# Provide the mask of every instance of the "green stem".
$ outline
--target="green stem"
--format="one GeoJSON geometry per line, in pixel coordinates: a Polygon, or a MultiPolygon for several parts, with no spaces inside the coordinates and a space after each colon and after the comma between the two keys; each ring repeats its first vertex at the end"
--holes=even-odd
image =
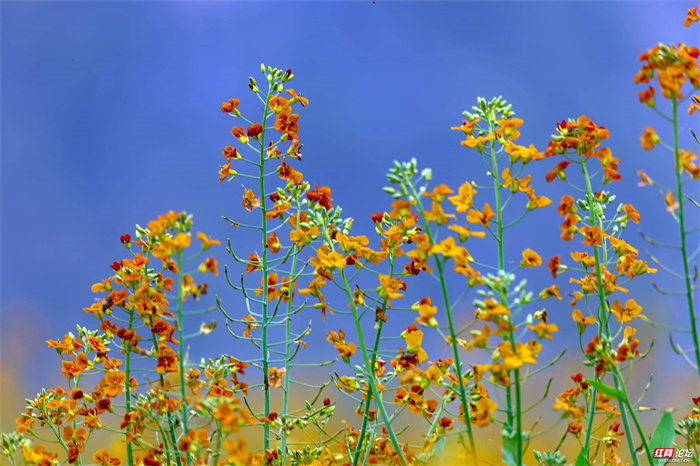
{"type": "Polygon", "coordinates": [[[586,460],[589,456],[590,446],[590,438],[591,436],[593,423],[596,404],[597,393],[597,389],[593,386],[591,393],[590,406],[588,410],[588,416],[586,426],[586,432],[584,441],[583,448],[586,453],[586,460]]]}
{"type": "MultiPolygon", "coordinates": [[[[598,249],[598,246],[593,246],[595,265],[596,278],[598,290],[599,302],[599,329],[598,327],[599,339],[603,334],[608,338],[610,334],[609,329],[605,289],[602,277],[601,262],[598,249]]],[[[579,153],[579,158],[582,171],[586,181],[587,197],[591,227],[597,226],[595,208],[594,209],[595,199],[590,178],[583,155],[579,153]]],[[[627,434],[627,441],[632,460],[636,466],[639,464],[636,454],[636,450],[630,435],[629,422],[624,404],[619,404],[620,411],[625,431],[627,434]]],[[[616,389],[626,391],[625,383],[623,378],[618,376],[619,372],[613,372],[613,380],[616,389]]],[[[592,398],[591,405],[594,408],[589,411],[590,417],[588,421],[590,427],[592,424],[592,419],[595,415],[595,398],[592,398]]],[[[591,434],[587,430],[587,437],[591,434]]],[[[615,364],[613,361],[613,366],[617,370],[615,364]]],[[[586,455],[590,454],[587,449],[586,455]]],[[[596,380],[599,380],[596,373],[596,380]]]]}
{"type": "MultiPolygon", "coordinates": [[[[470,418],[468,401],[463,379],[463,371],[459,356],[457,344],[457,338],[454,326],[451,309],[448,296],[442,263],[436,255],[435,261],[441,287],[443,301],[451,339],[451,345],[454,358],[458,382],[460,401],[461,401],[464,414],[464,419],[467,430],[472,456],[476,466],[479,464],[476,449],[470,418]]],[[[425,212],[419,199],[420,199],[412,183],[408,182],[412,194],[416,201],[416,205],[418,209],[431,245],[435,245],[435,240],[425,216],[425,212]]]]}
{"type": "MultiPolygon", "coordinates": [[[[178,290],[177,313],[177,320],[179,347],[179,354],[178,361],[180,377],[180,381],[182,410],[182,423],[184,435],[188,435],[188,423],[187,408],[184,373],[184,340],[183,317],[182,307],[183,301],[183,282],[182,259],[182,251],[177,251],[178,275],[178,290]]],[[[189,466],[190,458],[189,454],[185,453],[186,461],[189,466]]]]}
{"type": "MultiPolygon", "coordinates": [[[[130,419],[131,404],[130,395],[130,372],[131,350],[131,345],[129,340],[125,346],[125,372],[126,376],[125,387],[125,396],[126,412],[130,419]]],[[[130,431],[130,421],[126,427],[127,445],[126,443],[127,451],[127,464],[133,464],[133,451],[131,443],[128,439],[128,434],[130,431]]],[[[131,330],[133,323],[134,314],[135,310],[132,309],[129,314],[129,318],[127,330],[131,330]]]]}
{"type": "MultiPolygon", "coordinates": [[[[290,354],[292,342],[291,339],[291,325],[293,294],[294,287],[293,282],[296,273],[297,257],[299,252],[296,245],[292,245],[292,264],[290,273],[289,294],[287,298],[287,307],[285,319],[285,375],[283,381],[283,399],[282,416],[286,423],[288,413],[289,390],[290,368],[290,354]]],[[[288,453],[287,448],[287,436],[283,427],[281,434],[281,450],[284,458],[282,464],[286,466],[288,453]]],[[[301,209],[297,198],[297,215],[298,217],[301,209]]]]}
{"type": "MultiPolygon", "coordinates": [[[[359,459],[360,452],[362,451],[362,446],[366,432],[369,416],[370,405],[372,398],[372,393],[368,392],[367,397],[360,434],[353,457],[352,466],[356,466],[359,459]]],[[[380,320],[378,324],[378,328],[376,334],[372,354],[372,363],[370,369],[374,375],[374,373],[380,340],[384,322],[380,320]]],[[[389,256],[390,264],[389,278],[393,278],[395,248],[393,248],[389,256]]],[[[382,305],[382,309],[385,309],[388,300],[385,298],[382,305]]],[[[371,441],[369,445],[371,446],[371,441]]],[[[368,455],[364,458],[366,459],[368,455]]]]}
{"type": "MultiPolygon", "coordinates": [[[[499,271],[505,272],[504,268],[505,256],[504,258],[503,225],[501,199],[501,184],[499,180],[499,174],[498,163],[495,152],[493,139],[490,144],[491,150],[491,160],[492,166],[491,171],[494,181],[494,186],[496,207],[495,211],[497,224],[498,264],[499,271]]],[[[520,374],[519,369],[514,369],[515,407],[515,424],[516,441],[515,462],[518,466],[522,464],[522,415],[520,385],[520,374]]],[[[512,315],[510,315],[509,328],[509,337],[513,352],[517,354],[516,349],[516,343],[513,331],[513,326],[512,315]]],[[[500,296],[500,301],[503,306],[508,308],[508,304],[507,299],[502,290],[500,296]]],[[[510,405],[509,406],[510,422],[512,426],[512,417],[510,405]]],[[[508,393],[508,399],[510,402],[510,393],[508,393]]]]}
{"type": "MultiPolygon", "coordinates": [[[[271,83],[266,97],[262,124],[263,130],[259,139],[260,144],[259,159],[259,184],[261,204],[262,232],[262,281],[263,279],[261,336],[262,342],[262,361],[264,385],[264,416],[269,418],[270,410],[269,360],[268,325],[268,249],[266,246],[267,234],[266,202],[264,177],[265,149],[264,145],[266,124],[269,113],[269,105],[270,99],[274,91],[271,83]]],[[[264,423],[263,451],[267,451],[269,447],[270,428],[269,423],[264,423]]],[[[289,378],[285,373],[285,379],[289,378]]]]}
{"type": "MultiPolygon", "coordinates": [[[[646,438],[635,413],[633,408],[630,403],[626,388],[624,384],[622,384],[622,391],[624,395],[624,402],[627,407],[634,422],[637,430],[642,442],[648,461],[650,465],[654,464],[651,451],[647,442],[646,438]]],[[[620,380],[624,380],[617,366],[613,366],[615,372],[620,380]]],[[[628,442],[633,444],[631,441],[631,436],[629,431],[625,431],[628,438],[628,442]]],[[[636,456],[633,449],[632,455],[636,463],[636,456]]]]}
{"type": "Polygon", "coordinates": [[[675,169],[679,215],[679,223],[681,239],[681,247],[685,279],[686,294],[695,354],[698,374],[700,378],[700,346],[698,340],[697,324],[694,311],[693,296],[693,290],[690,277],[689,270],[684,217],[684,201],[681,176],[678,130],[677,103],[675,96],[672,99],[674,142],[674,151],[675,169]]]}
{"type": "Polygon", "coordinates": [[[351,308],[361,351],[365,366],[367,369],[367,378],[372,394],[377,401],[376,405],[379,410],[391,441],[400,462],[401,466],[408,466],[407,462],[395,433],[389,417],[381,397],[376,386],[374,378],[374,369],[370,364],[370,360],[367,351],[362,329],[351,289],[343,270],[339,270],[341,275],[349,304],[351,308]]]}
{"type": "MultiPolygon", "coordinates": [[[[172,418],[172,415],[169,410],[167,413],[169,429],[170,437],[170,441],[172,442],[173,448],[176,453],[176,459],[178,466],[182,466],[181,459],[179,454],[177,454],[177,442],[174,425],[172,418]]],[[[159,378],[161,385],[161,387],[165,387],[164,377],[163,374],[159,374],[159,378]]],[[[158,346],[155,334],[152,334],[152,338],[154,346],[154,348],[158,348],[158,346]]],[[[167,437],[164,436],[164,440],[167,450],[167,437]]]]}

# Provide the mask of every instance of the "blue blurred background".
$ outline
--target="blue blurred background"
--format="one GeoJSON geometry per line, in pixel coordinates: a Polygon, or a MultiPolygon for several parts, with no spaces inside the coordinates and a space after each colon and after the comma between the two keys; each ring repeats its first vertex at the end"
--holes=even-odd
{"type": "MultiPolygon", "coordinates": [[[[646,124],[655,126],[666,141],[670,130],[656,114],[639,103],[632,79],[639,67],[637,56],[658,42],[698,44],[698,28],[684,29],[682,23],[691,2],[378,2],[109,2],[2,2],[2,128],[1,213],[2,429],[10,428],[25,396],[62,382],[57,356],[46,350],[44,340],[60,338],[77,324],[94,328],[98,322],[81,310],[94,301],[90,286],[112,274],[107,265],[126,256],[118,236],[172,209],[194,213],[195,229],[223,241],[229,238],[242,256],[258,248],[253,236],[222,221],[221,214],[250,221],[240,204],[243,179],[219,185],[217,173],[223,146],[235,142],[229,131],[233,121],[220,113],[220,102],[239,96],[243,113],[258,121],[259,104],[247,88],[248,76],[259,77],[260,62],[295,72],[291,86],[311,100],[300,119],[304,161],[295,165],[312,182],[332,187],[335,203],[356,220],[354,233],[374,236],[369,214],[388,208],[390,198],[381,191],[390,162],[416,157],[421,167],[432,166],[435,181],[456,188],[467,178],[485,183],[485,172],[477,154],[459,145],[461,134],[448,128],[462,124],[461,112],[475,104],[476,97],[504,96],[524,123],[520,142],[544,149],[559,120],[584,114],[611,131],[610,146],[621,162],[622,181],[613,187],[619,201],[634,204],[641,213],[643,230],[652,237],[673,242],[678,234],[656,190],[636,187],[640,168],[659,180],[672,181],[672,157],[665,150],[642,151],[638,138],[646,124]]],[[[636,373],[643,384],[652,372],[658,375],[647,405],[689,405],[688,394],[698,395],[697,380],[688,364],[669,350],[668,335],[641,325],[644,349],[655,336],[657,347],[636,373]]],[[[515,261],[526,246],[538,251],[544,260],[561,252],[563,263],[571,246],[560,241],[555,206],[531,214],[518,229],[509,231],[506,253],[515,261]]],[[[647,315],[670,324],[688,326],[684,304],[659,296],[642,276],[630,288],[647,315]]],[[[566,299],[546,302],[551,320],[562,330],[546,348],[544,360],[574,340],[575,330],[566,299]]],[[[194,357],[252,350],[237,343],[220,327],[211,336],[191,342],[194,357]]],[[[557,201],[569,189],[562,183],[544,183],[544,173],[555,165],[553,158],[530,166],[537,192],[557,201]]],[[[242,303],[222,278],[207,277],[211,289],[234,309],[242,303]]],[[[576,343],[552,374],[568,375],[582,370],[576,343]]],[[[350,325],[340,317],[317,331],[310,347],[330,351],[323,338],[327,330],[350,325]]],[[[409,280],[408,304],[436,290],[426,281],[409,280]]],[[[548,271],[528,275],[533,292],[552,284],[548,271]]],[[[426,332],[426,348],[446,354],[436,333],[426,332]]],[[[683,285],[660,272],[655,280],[666,288],[679,289],[683,285]]],[[[626,240],[644,251],[646,245],[631,227],[626,240]]],[[[656,250],[655,254],[679,270],[677,256],[656,250]]],[[[220,247],[214,256],[239,271],[220,247]]],[[[396,329],[409,325],[413,315],[392,322],[396,329]]],[[[473,315],[468,300],[463,304],[464,323],[473,315]]],[[[558,281],[563,290],[571,291],[566,273],[558,281]]],[[[478,205],[489,199],[485,190],[477,196],[478,205]]],[[[310,309],[308,318],[320,323],[318,312],[310,309]]],[[[541,392],[542,378],[531,390],[541,392]]],[[[563,378],[554,387],[569,387],[563,378]]]]}

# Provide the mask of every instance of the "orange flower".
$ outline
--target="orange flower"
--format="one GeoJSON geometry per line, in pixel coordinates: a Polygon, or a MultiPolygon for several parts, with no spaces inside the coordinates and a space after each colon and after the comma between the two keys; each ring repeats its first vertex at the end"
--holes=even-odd
{"type": "Polygon", "coordinates": [[[555,324],[547,324],[543,321],[539,321],[536,325],[528,325],[527,328],[535,333],[538,339],[546,338],[551,341],[553,338],[552,333],[557,332],[559,327],[555,324]]]}
{"type": "Polygon", "coordinates": [[[660,140],[656,132],[653,127],[646,126],[645,131],[639,138],[641,142],[641,147],[646,150],[652,150],[655,146],[660,140]]]}
{"type": "Polygon", "coordinates": [[[213,239],[208,238],[203,232],[198,232],[196,236],[198,239],[202,241],[202,250],[204,251],[208,250],[211,246],[220,245],[221,243],[220,241],[213,239]]]}
{"type": "Polygon", "coordinates": [[[235,160],[239,160],[243,157],[238,153],[236,148],[227,145],[222,152],[222,156],[223,155],[227,158],[229,163],[229,168],[230,166],[230,161],[231,159],[235,160]]]}
{"type": "Polygon", "coordinates": [[[583,245],[587,245],[596,246],[601,244],[604,237],[608,237],[598,226],[591,227],[587,225],[581,228],[580,231],[584,237],[583,245]]]}
{"type": "Polygon", "coordinates": [[[470,121],[465,120],[462,125],[463,126],[455,127],[451,127],[452,130],[461,130],[465,135],[466,136],[470,136],[473,134],[476,124],[480,121],[480,117],[478,115],[474,120],[470,121]]]}
{"type": "Polygon", "coordinates": [[[297,139],[297,135],[299,128],[298,120],[299,116],[298,114],[291,114],[292,110],[290,106],[286,106],[277,116],[274,125],[274,127],[278,132],[283,134],[282,140],[292,139],[297,139]]]}
{"type": "Polygon", "coordinates": [[[556,255],[549,260],[547,267],[550,271],[554,279],[555,278],[556,279],[558,272],[559,269],[563,267],[560,266],[560,255],[556,255]]]}
{"type": "MultiPolygon", "coordinates": [[[[574,201],[573,197],[569,195],[566,195],[561,198],[560,204],[557,209],[557,211],[560,216],[564,216],[568,213],[572,211],[574,201]]],[[[577,210],[573,209],[574,213],[577,210]]]]}
{"type": "Polygon", "coordinates": [[[217,276],[218,276],[218,263],[214,257],[208,257],[198,268],[200,273],[210,272],[217,276]]]}
{"type": "Polygon", "coordinates": [[[530,249],[525,249],[522,254],[523,258],[520,264],[521,268],[529,268],[533,267],[540,266],[542,262],[541,257],[534,251],[530,249]]]}
{"type": "Polygon", "coordinates": [[[292,184],[297,185],[301,183],[303,179],[303,174],[297,171],[291,166],[287,164],[283,159],[280,165],[277,170],[279,178],[285,180],[289,180],[292,184]]]}
{"type": "Polygon", "coordinates": [[[541,291],[539,295],[542,300],[547,299],[551,297],[555,297],[559,300],[563,300],[562,299],[559,293],[559,289],[557,285],[553,285],[541,291]]]}
{"type": "Polygon", "coordinates": [[[423,193],[422,195],[431,199],[433,202],[442,203],[447,194],[452,194],[455,192],[445,184],[439,184],[441,185],[435,186],[432,193],[423,193]]]}
{"type": "Polygon", "coordinates": [[[123,392],[126,379],[126,374],[123,372],[109,372],[102,378],[101,382],[105,387],[105,396],[112,398],[119,396],[123,392]]]}
{"type": "Polygon", "coordinates": [[[272,367],[268,369],[268,375],[269,385],[273,388],[282,388],[282,383],[286,372],[285,368],[272,367]]]}
{"type": "Polygon", "coordinates": [[[544,153],[538,151],[536,147],[532,144],[527,147],[515,144],[505,138],[502,142],[505,152],[509,154],[509,158],[511,163],[519,161],[525,164],[529,163],[532,160],[540,160],[544,158],[544,153]]]}
{"type": "Polygon", "coordinates": [[[548,171],[545,177],[546,181],[549,182],[553,181],[556,178],[562,180],[566,179],[565,169],[572,163],[568,161],[563,161],[556,164],[554,170],[548,171]]]}
{"type": "Polygon", "coordinates": [[[297,94],[294,89],[289,89],[285,91],[292,96],[292,97],[289,103],[294,104],[298,102],[302,105],[303,108],[305,108],[305,105],[309,103],[309,100],[301,96],[301,93],[297,94]]]}
{"type": "Polygon", "coordinates": [[[289,105],[289,100],[285,98],[280,96],[275,97],[271,98],[268,105],[270,109],[273,113],[278,114],[286,107],[289,105]]]}
{"type": "Polygon", "coordinates": [[[539,196],[535,195],[533,188],[531,186],[525,191],[528,196],[528,202],[526,206],[527,210],[533,210],[536,208],[544,208],[552,203],[551,199],[545,196],[539,196]]]}
{"type": "Polygon", "coordinates": [[[688,109],[688,113],[689,115],[693,115],[695,111],[696,110],[700,110],[700,98],[697,96],[693,96],[692,95],[690,104],[688,109]]]}
{"type": "MultiPolygon", "coordinates": [[[[497,408],[497,404],[491,400],[488,396],[482,396],[478,401],[470,403],[470,421],[472,424],[482,428],[488,426],[491,422],[493,414],[497,408]]],[[[462,408],[461,404],[459,408],[462,408]]]]}
{"type": "Polygon", "coordinates": [[[472,348],[485,348],[488,343],[488,339],[491,332],[491,327],[489,327],[489,324],[484,324],[484,328],[480,331],[476,330],[472,330],[471,334],[475,336],[470,341],[463,344],[464,349],[468,350],[472,348]]]}
{"type": "Polygon", "coordinates": [[[583,426],[575,421],[571,421],[568,425],[567,430],[567,432],[577,437],[580,433],[583,428],[583,426]]]}
{"type": "Polygon", "coordinates": [[[261,207],[262,203],[261,199],[257,197],[253,191],[249,189],[245,189],[243,197],[243,207],[250,212],[255,208],[261,207]]]}
{"type": "Polygon", "coordinates": [[[15,422],[17,423],[16,432],[20,434],[31,430],[34,425],[35,419],[32,415],[31,410],[30,410],[25,413],[17,418],[15,422]]]}
{"type": "Polygon", "coordinates": [[[518,139],[520,135],[518,128],[523,124],[523,120],[518,118],[513,118],[509,120],[503,119],[498,119],[499,128],[495,129],[496,135],[500,138],[505,138],[512,141],[518,139]]]}
{"type": "Polygon", "coordinates": [[[290,231],[290,241],[294,242],[299,248],[300,248],[311,243],[313,239],[317,238],[321,234],[317,226],[313,226],[307,229],[303,229],[303,228],[290,231]]]}
{"type": "Polygon", "coordinates": [[[473,224],[480,223],[483,227],[488,227],[491,219],[495,217],[495,214],[492,210],[488,203],[485,203],[481,213],[478,210],[474,209],[469,210],[467,214],[467,221],[473,224]]]}
{"type": "Polygon", "coordinates": [[[239,126],[241,127],[234,127],[231,129],[231,133],[237,140],[243,144],[247,144],[249,141],[249,139],[246,133],[246,130],[244,126],[239,126]]]}
{"type": "MultiPolygon", "coordinates": [[[[272,273],[267,276],[267,300],[270,301],[274,300],[278,293],[276,292],[278,291],[276,287],[278,283],[278,274],[275,272],[272,273]]],[[[262,295],[264,291],[264,279],[265,278],[261,277],[261,286],[254,291],[255,295],[258,296],[262,295]]]]}
{"type": "Polygon", "coordinates": [[[318,248],[316,252],[316,257],[311,257],[310,262],[314,267],[316,269],[324,268],[331,271],[337,268],[343,269],[346,265],[346,259],[342,254],[334,250],[330,250],[326,244],[324,244],[318,248]]]}
{"type": "Polygon", "coordinates": [[[68,354],[69,356],[73,356],[74,352],[82,348],[83,344],[81,340],[71,335],[67,334],[64,337],[63,341],[55,340],[47,340],[46,343],[48,343],[48,348],[55,348],[59,354],[68,354]]]}
{"type": "Polygon", "coordinates": [[[630,204],[625,204],[624,203],[623,208],[625,212],[625,217],[630,219],[630,220],[636,224],[640,223],[639,222],[640,216],[638,211],[630,204]]]}
{"type": "Polygon", "coordinates": [[[404,295],[399,293],[402,291],[406,291],[406,284],[398,277],[394,278],[380,274],[378,276],[380,285],[377,289],[377,291],[381,297],[387,300],[387,307],[391,309],[391,299],[401,299],[404,295]]]}
{"type": "Polygon", "coordinates": [[[330,197],[331,194],[331,190],[328,186],[324,186],[320,188],[314,183],[315,190],[310,190],[306,192],[307,197],[309,201],[314,202],[318,202],[319,205],[327,210],[331,210],[332,206],[331,202],[334,198],[330,197]]]}
{"type": "Polygon", "coordinates": [[[82,352],[80,352],[74,361],[62,361],[62,372],[65,377],[69,379],[77,376],[87,369],[88,365],[88,360],[86,355],[82,352]]]}
{"type": "Polygon", "coordinates": [[[460,243],[466,241],[469,237],[473,237],[484,238],[486,234],[485,232],[477,232],[471,231],[466,227],[455,225],[451,225],[447,228],[456,232],[458,236],[458,240],[460,243]]]}
{"type": "Polygon", "coordinates": [[[693,22],[698,22],[699,20],[698,10],[700,6],[697,6],[693,8],[687,10],[687,15],[684,21],[684,25],[687,29],[693,22]]]}
{"type": "Polygon", "coordinates": [[[664,201],[666,205],[666,211],[670,213],[672,213],[676,210],[677,210],[679,206],[678,201],[676,201],[674,197],[672,192],[669,190],[666,194],[664,198],[664,201]]]}
{"type": "Polygon", "coordinates": [[[468,135],[466,140],[461,142],[460,144],[465,146],[469,148],[475,148],[479,152],[484,152],[487,142],[492,140],[496,137],[494,133],[489,133],[485,136],[480,136],[476,138],[470,135],[468,135]]]}
{"type": "Polygon", "coordinates": [[[504,188],[509,188],[512,193],[515,193],[519,191],[523,192],[527,192],[531,178],[531,174],[519,179],[512,176],[509,168],[505,168],[502,172],[501,176],[504,182],[503,185],[504,188]]]}
{"type": "Polygon", "coordinates": [[[250,273],[254,271],[262,269],[262,259],[255,253],[248,255],[248,260],[246,268],[244,273],[250,273]]]}
{"type": "Polygon", "coordinates": [[[231,99],[227,102],[225,102],[221,104],[221,108],[222,112],[227,113],[232,113],[236,116],[240,116],[240,111],[237,110],[237,106],[239,105],[239,99],[231,99]]]}
{"type": "Polygon", "coordinates": [[[281,248],[281,245],[278,238],[275,232],[273,232],[267,237],[266,242],[266,246],[270,251],[273,254],[278,254],[281,248]]]}
{"type": "Polygon", "coordinates": [[[431,327],[437,327],[438,323],[434,316],[437,312],[437,308],[433,306],[430,297],[423,297],[421,301],[414,304],[411,309],[419,312],[419,317],[416,318],[416,323],[424,327],[428,326],[431,327]]]}
{"type": "Polygon", "coordinates": [[[631,299],[626,302],[624,308],[616,299],[613,303],[611,307],[611,311],[619,322],[624,323],[631,322],[633,318],[646,318],[646,316],[641,314],[642,307],[638,305],[634,299],[631,299]]]}
{"type": "Polygon", "coordinates": [[[453,214],[445,214],[440,203],[432,200],[431,205],[431,209],[425,211],[425,218],[427,222],[435,222],[439,226],[449,223],[450,218],[456,221],[456,216],[453,214]]]}
{"type": "Polygon", "coordinates": [[[652,108],[655,106],[655,91],[653,87],[649,86],[650,87],[646,90],[638,93],[640,102],[649,107],[652,108]]]}
{"type": "Polygon", "coordinates": [[[223,182],[230,175],[229,182],[237,176],[237,171],[231,169],[231,160],[229,159],[225,165],[220,166],[219,175],[219,183],[223,182]]]}

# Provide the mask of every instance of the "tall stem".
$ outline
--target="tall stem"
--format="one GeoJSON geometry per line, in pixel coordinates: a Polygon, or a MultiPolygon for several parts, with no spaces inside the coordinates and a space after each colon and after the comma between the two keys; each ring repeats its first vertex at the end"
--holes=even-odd
{"type": "MultiPolygon", "coordinates": [[[[178,292],[177,315],[177,320],[179,347],[179,355],[178,359],[180,379],[182,411],[182,423],[184,435],[188,435],[188,421],[186,395],[184,373],[184,340],[183,317],[182,307],[183,299],[183,283],[182,254],[180,250],[177,253],[178,277],[178,292]]],[[[190,462],[190,455],[185,451],[186,462],[189,466],[190,462]]]]}
{"type": "MultiPolygon", "coordinates": [[[[128,435],[130,431],[130,413],[131,409],[130,390],[130,373],[131,351],[131,345],[130,341],[127,341],[125,351],[126,349],[125,360],[125,400],[126,412],[129,417],[129,421],[126,428],[127,440],[127,464],[133,464],[133,450],[132,445],[128,438],[128,435]]],[[[134,309],[130,311],[127,331],[131,330],[133,325],[134,309]]]]}
{"type": "Polygon", "coordinates": [[[391,418],[389,417],[381,397],[376,386],[374,378],[374,368],[370,365],[370,361],[367,350],[359,317],[351,289],[343,270],[340,270],[344,288],[351,308],[356,330],[365,368],[367,368],[367,379],[371,391],[374,397],[377,401],[376,404],[381,415],[391,441],[401,465],[406,466],[408,465],[391,423],[391,418]]]}
{"type": "MultiPolygon", "coordinates": [[[[286,422],[288,413],[289,391],[290,369],[291,368],[290,353],[292,341],[291,336],[291,322],[294,285],[294,279],[296,272],[298,250],[296,245],[292,245],[292,263],[290,275],[289,292],[287,299],[287,307],[285,319],[285,376],[283,380],[283,400],[282,415],[286,422]]],[[[286,466],[288,453],[287,448],[287,436],[283,427],[281,434],[281,448],[284,459],[282,464],[286,466]]],[[[300,207],[297,201],[297,218],[299,218],[300,211],[300,207]]]]}
{"type": "MultiPolygon", "coordinates": [[[[266,202],[264,176],[265,150],[264,145],[266,124],[269,113],[269,101],[274,91],[271,84],[266,97],[262,124],[263,130],[259,139],[260,144],[259,161],[259,184],[261,204],[262,230],[262,278],[263,282],[262,305],[262,320],[261,324],[262,340],[262,361],[264,385],[264,416],[269,418],[270,410],[270,390],[269,377],[268,308],[268,248],[266,247],[267,233],[266,202]]],[[[267,451],[269,447],[270,428],[269,423],[264,423],[263,451],[267,451]]],[[[288,378],[287,373],[284,378],[288,378]]]]}
{"type": "MultiPolygon", "coordinates": [[[[361,429],[354,455],[353,456],[352,466],[356,466],[358,462],[366,432],[369,416],[370,405],[372,398],[372,392],[368,392],[367,396],[361,429]]],[[[378,324],[378,328],[376,334],[373,348],[371,365],[369,369],[374,374],[376,363],[377,354],[384,322],[381,319],[378,324]]],[[[389,278],[393,278],[395,252],[395,248],[393,248],[389,256],[390,262],[389,278]]],[[[382,309],[385,309],[387,304],[387,299],[385,298],[382,305],[382,309]]]]}
{"type": "MultiPolygon", "coordinates": [[[[491,150],[492,176],[494,180],[494,185],[496,208],[495,210],[497,225],[498,261],[499,272],[505,272],[504,267],[503,228],[501,194],[501,184],[499,180],[499,172],[497,159],[493,139],[490,146],[491,150]]],[[[520,385],[520,374],[519,369],[514,369],[515,407],[515,427],[516,441],[515,462],[518,466],[522,464],[522,415],[520,385]]],[[[509,331],[509,338],[513,351],[516,352],[516,344],[513,329],[513,323],[512,314],[510,314],[509,331]]],[[[508,308],[508,303],[505,295],[502,290],[499,297],[502,306],[508,308]]],[[[508,409],[511,416],[510,422],[512,423],[512,411],[508,409]]],[[[508,400],[510,403],[510,393],[508,393],[508,400]]]]}
{"type": "MultiPolygon", "coordinates": [[[[593,246],[595,264],[596,278],[599,300],[599,310],[598,314],[599,318],[599,337],[603,335],[609,337],[610,333],[609,329],[606,296],[602,275],[601,264],[598,246],[593,246]]],[[[590,177],[588,173],[583,155],[579,153],[579,160],[586,183],[587,202],[589,209],[590,223],[591,227],[598,226],[596,221],[597,217],[595,212],[594,203],[595,197],[592,188],[590,177]]],[[[627,441],[632,460],[636,466],[639,465],[634,444],[630,434],[630,427],[624,403],[619,403],[619,406],[624,428],[627,435],[627,441]]],[[[589,446],[590,438],[590,431],[595,413],[595,389],[593,390],[591,404],[592,408],[589,412],[589,416],[588,423],[589,429],[586,434],[586,441],[585,445],[589,446]]],[[[624,381],[617,370],[613,372],[613,377],[615,388],[626,393],[626,389],[624,381]]],[[[597,373],[595,379],[598,380],[597,373]]],[[[588,456],[588,449],[586,453],[588,456]]]]}
{"type": "Polygon", "coordinates": [[[686,294],[692,335],[698,375],[700,378],[700,346],[698,342],[698,337],[697,324],[694,311],[693,296],[693,288],[691,282],[689,271],[688,257],[686,243],[686,237],[684,217],[684,201],[682,185],[679,146],[677,108],[677,102],[674,96],[672,100],[674,143],[674,150],[675,170],[677,190],[677,196],[679,208],[679,222],[681,242],[681,247],[685,279],[686,294]]]}
{"type": "MultiPolygon", "coordinates": [[[[453,321],[450,304],[445,281],[443,265],[437,256],[435,256],[435,261],[441,286],[443,300],[451,341],[451,345],[456,368],[459,391],[459,395],[464,414],[464,420],[466,425],[472,456],[476,465],[478,466],[478,460],[474,438],[470,418],[468,401],[463,379],[463,369],[460,361],[457,343],[457,338],[453,321]]],[[[418,209],[431,245],[435,245],[435,240],[429,225],[426,219],[425,212],[419,199],[420,199],[412,183],[407,183],[411,190],[412,195],[416,200],[416,205],[418,209]]]]}

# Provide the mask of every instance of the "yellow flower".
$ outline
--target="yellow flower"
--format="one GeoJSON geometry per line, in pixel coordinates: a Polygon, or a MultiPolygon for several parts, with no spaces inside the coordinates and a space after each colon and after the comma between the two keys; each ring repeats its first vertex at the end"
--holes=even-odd
{"type": "Polygon", "coordinates": [[[618,300],[614,301],[611,307],[611,311],[619,322],[624,323],[631,322],[633,318],[646,318],[646,316],[641,314],[642,307],[637,304],[634,299],[630,299],[626,302],[624,308],[618,300]]]}
{"type": "Polygon", "coordinates": [[[539,295],[542,300],[547,299],[551,297],[555,297],[559,300],[563,300],[562,299],[559,293],[559,289],[557,285],[553,285],[541,291],[539,295]]]}
{"type": "Polygon", "coordinates": [[[438,323],[434,316],[437,312],[437,308],[433,306],[430,297],[424,297],[421,301],[416,303],[412,306],[412,310],[419,312],[419,317],[416,318],[416,323],[422,326],[437,327],[438,323]]]}
{"type": "Polygon", "coordinates": [[[538,339],[546,338],[552,340],[553,338],[552,333],[557,332],[559,327],[555,324],[546,324],[542,321],[540,321],[535,325],[528,325],[527,328],[535,333],[538,339]]]}
{"type": "Polygon", "coordinates": [[[487,341],[490,334],[490,327],[486,323],[481,331],[470,331],[474,337],[472,340],[463,344],[464,349],[468,350],[472,348],[485,348],[487,345],[487,341]]]}
{"type": "Polygon", "coordinates": [[[218,276],[218,264],[215,258],[209,256],[198,268],[199,273],[204,273],[208,271],[212,273],[216,276],[218,276]]]}
{"type": "Polygon", "coordinates": [[[476,193],[476,189],[467,180],[458,190],[458,194],[454,196],[448,198],[448,201],[455,206],[458,213],[464,213],[468,211],[472,206],[473,201],[473,197],[476,193]]]}
{"type": "Polygon", "coordinates": [[[205,251],[211,247],[212,246],[221,244],[221,242],[217,240],[208,238],[203,232],[198,232],[196,236],[196,237],[202,241],[202,250],[205,251]]]}
{"type": "Polygon", "coordinates": [[[517,139],[520,135],[518,128],[523,124],[523,120],[518,118],[513,118],[509,120],[503,119],[499,119],[498,123],[500,127],[496,129],[496,134],[501,138],[505,138],[512,141],[517,139]]]}
{"type": "Polygon", "coordinates": [[[520,264],[522,268],[529,268],[539,266],[541,265],[542,261],[541,257],[534,251],[530,249],[525,249],[522,254],[523,258],[520,264]]]}
{"type": "Polygon", "coordinates": [[[470,237],[475,236],[473,237],[484,238],[485,236],[485,232],[475,232],[471,231],[466,227],[461,226],[457,225],[451,225],[447,228],[456,232],[458,236],[458,240],[460,243],[466,241],[470,237]]]}
{"type": "Polygon", "coordinates": [[[470,420],[472,424],[482,428],[488,426],[491,422],[493,414],[497,408],[497,404],[491,400],[488,396],[483,396],[476,402],[470,402],[470,420]]]}
{"type": "Polygon", "coordinates": [[[596,320],[594,316],[589,316],[584,318],[582,312],[577,309],[572,312],[572,316],[573,320],[577,323],[578,332],[583,333],[588,325],[596,323],[596,320]]]}

